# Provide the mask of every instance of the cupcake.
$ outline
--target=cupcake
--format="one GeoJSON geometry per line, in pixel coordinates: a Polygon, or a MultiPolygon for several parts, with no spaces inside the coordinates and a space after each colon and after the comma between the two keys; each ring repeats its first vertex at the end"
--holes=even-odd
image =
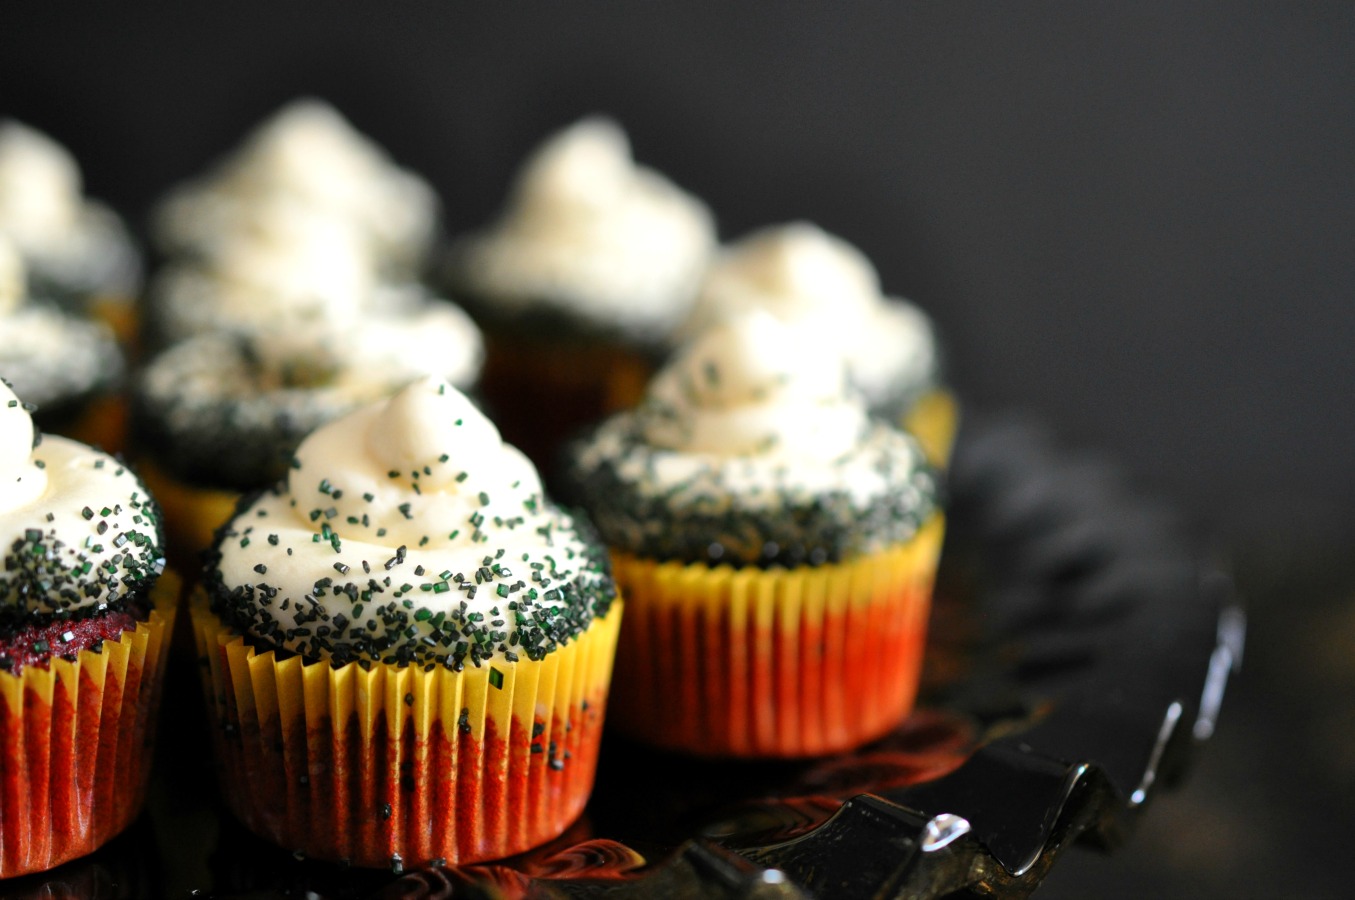
{"type": "Polygon", "coordinates": [[[114,459],[74,441],[36,433],[28,409],[7,386],[0,386],[0,467],[5,487],[0,493],[0,528],[6,553],[0,576],[0,755],[0,879],[45,870],[95,850],[133,822],[146,796],[155,719],[177,595],[177,580],[164,571],[158,510],[139,480],[114,459]]]}
{"type": "Polygon", "coordinates": [[[625,133],[611,120],[590,117],[549,138],[521,167],[502,215],[486,229],[454,241],[445,270],[448,289],[486,329],[489,344],[484,388],[491,403],[502,408],[504,433],[541,462],[564,433],[636,400],[676,326],[685,318],[716,240],[713,219],[705,206],[657,173],[634,163],[625,133]]]}
{"type": "Polygon", "coordinates": [[[641,406],[615,416],[571,448],[568,475],[611,552],[617,584],[629,605],[618,652],[612,723],[630,736],[673,749],[709,756],[794,757],[838,752],[883,735],[908,714],[916,694],[932,586],[943,530],[933,471],[913,437],[872,416],[847,381],[843,362],[812,329],[785,324],[758,310],[715,326],[677,354],[653,381],[641,406]]]}
{"type": "Polygon", "coordinates": [[[116,392],[121,386],[124,367],[123,355],[109,326],[30,295],[23,258],[8,239],[0,233],[0,376],[8,381],[16,393],[36,408],[32,416],[43,431],[59,433],[115,451],[120,448],[124,430],[125,406],[116,392]]]}
{"type": "Polygon", "coordinates": [[[122,338],[129,338],[134,331],[132,302],[140,289],[141,268],[139,252],[120,218],[104,205],[84,197],[80,170],[70,153],[46,135],[14,120],[0,120],[0,235],[8,238],[21,254],[27,275],[27,293],[57,303],[63,310],[83,316],[91,314],[108,322],[122,338]]]}
{"type": "Polygon", "coordinates": [[[310,212],[317,218],[348,226],[385,275],[407,277],[421,270],[435,236],[439,203],[426,181],[395,164],[380,147],[354,129],[331,105],[317,99],[305,98],[292,101],[260,125],[234,150],[201,177],[175,188],[155,210],[152,229],[158,249],[170,257],[197,257],[213,255],[222,235],[249,229],[260,209],[283,202],[310,212]]]}
{"type": "Polygon", "coordinates": [[[302,443],[285,482],[245,502],[218,537],[192,607],[227,803],[248,827],[283,847],[313,857],[367,866],[462,864],[518,853],[558,835],[580,813],[591,790],[620,609],[605,552],[582,524],[544,499],[535,469],[468,400],[447,383],[427,378],[317,430],[302,443]]]}
{"type": "Polygon", "coordinates": [[[931,321],[917,306],[903,299],[883,296],[876,271],[867,258],[852,245],[805,221],[761,229],[728,246],[708,269],[697,302],[677,335],[685,340],[720,321],[755,308],[765,310],[785,321],[801,322],[818,333],[822,342],[837,345],[846,355],[850,375],[875,414],[901,424],[918,438],[933,463],[945,465],[953,445],[958,411],[954,398],[942,381],[940,357],[931,321]]]}
{"type": "Polygon", "coordinates": [[[192,559],[211,543],[213,532],[228,518],[241,494],[273,485],[287,473],[296,447],[313,429],[377,400],[424,376],[439,375],[463,391],[475,384],[483,353],[479,330],[459,308],[421,296],[406,301],[409,312],[338,323],[316,321],[291,329],[208,332],[180,341],[155,356],[138,375],[133,390],[132,418],[137,458],[145,477],[165,509],[175,561],[192,559]]]}

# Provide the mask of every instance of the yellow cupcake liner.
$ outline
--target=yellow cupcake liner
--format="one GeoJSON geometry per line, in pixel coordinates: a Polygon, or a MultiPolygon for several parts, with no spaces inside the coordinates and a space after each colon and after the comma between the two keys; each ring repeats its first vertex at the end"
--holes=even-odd
{"type": "Polygon", "coordinates": [[[844,563],[787,570],[656,562],[614,552],[613,572],[629,606],[618,649],[611,724],[633,738],[703,756],[798,757],[826,754],[854,747],[887,733],[911,711],[918,685],[933,583],[944,530],[944,520],[938,513],[906,544],[844,563]]]}
{"type": "Polygon", "coordinates": [[[149,780],[156,716],[162,691],[166,656],[180,592],[180,582],[172,572],[165,572],[151,592],[153,607],[147,619],[115,640],[104,640],[100,651],[82,650],[73,661],[53,656],[46,668],[30,664],[16,674],[0,671],[0,879],[47,870],[97,849],[132,823],[144,804],[149,780]]]}
{"type": "Polygon", "coordinates": [[[904,415],[900,424],[919,441],[929,462],[941,469],[948,467],[959,425],[959,408],[957,399],[952,392],[943,388],[935,388],[920,397],[904,415]]]}
{"type": "Polygon", "coordinates": [[[201,553],[212,545],[216,530],[233,516],[241,493],[224,489],[194,486],[178,479],[149,458],[140,455],[133,463],[137,473],[161,509],[168,554],[171,564],[183,571],[196,573],[202,566],[201,553]]]}
{"type": "Polygon", "coordinates": [[[312,857],[375,867],[470,863],[514,855],[558,836],[581,813],[592,788],[621,612],[620,601],[574,640],[538,661],[495,662],[457,672],[387,664],[333,666],[269,652],[259,653],[209,611],[205,591],[197,589],[190,604],[207,697],[215,720],[214,740],[226,802],[250,829],[279,845],[312,857]]]}

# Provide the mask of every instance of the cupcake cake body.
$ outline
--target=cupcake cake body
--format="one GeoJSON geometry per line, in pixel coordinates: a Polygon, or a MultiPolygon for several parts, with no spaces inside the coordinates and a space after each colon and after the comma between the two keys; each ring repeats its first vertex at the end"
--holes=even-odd
{"type": "Polygon", "coordinates": [[[555,837],[580,813],[591,787],[620,608],[604,551],[577,522],[544,499],[535,470],[474,406],[447,383],[429,379],[323,427],[302,443],[286,483],[246,504],[220,533],[195,611],[199,647],[209,664],[209,694],[220,722],[234,727],[218,732],[226,796],[245,824],[284,847],[312,856],[370,866],[464,863],[510,855],[555,837]]]}
{"type": "Polygon", "coordinates": [[[875,269],[857,248],[809,223],[798,222],[757,231],[730,245],[709,268],[696,303],[678,335],[687,339],[721,321],[760,308],[787,322],[798,322],[817,332],[822,341],[839,346],[846,355],[850,376],[876,414],[902,424],[920,440],[933,462],[942,463],[948,458],[956,425],[955,401],[942,383],[940,359],[932,323],[918,307],[901,298],[883,296],[875,269]]]}
{"type": "MultiPolygon", "coordinates": [[[[589,117],[550,137],[520,168],[503,213],[492,225],[453,243],[446,272],[450,290],[487,329],[491,341],[485,388],[492,402],[501,396],[506,414],[514,407],[533,409],[534,421],[504,422],[510,439],[532,438],[532,449],[608,412],[635,402],[652,368],[652,359],[686,315],[715,242],[714,221],[705,206],[659,174],[634,162],[626,135],[613,121],[589,117]]],[[[536,458],[547,455],[553,447],[542,447],[536,458]]]]}
{"type": "Polygon", "coordinates": [[[37,437],[26,407],[6,386],[0,386],[0,533],[6,553],[0,576],[0,869],[0,878],[45,870],[96,849],[130,823],[144,803],[154,723],[177,592],[177,580],[163,572],[159,513],[142,484],[115,459],[63,437],[37,437]]]}
{"type": "Polygon", "coordinates": [[[613,722],[637,738],[702,755],[803,756],[842,750],[884,733],[906,715],[914,699],[941,531],[934,474],[910,436],[868,415],[864,404],[848,387],[841,359],[824,352],[813,331],[785,325],[766,312],[755,312],[715,327],[679,353],[654,382],[639,409],[612,418],[573,450],[569,475],[613,554],[618,584],[629,604],[620,650],[613,722]]]}
{"type": "Polygon", "coordinates": [[[80,170],[70,153],[46,135],[14,120],[0,120],[0,233],[17,247],[26,268],[28,293],[58,304],[66,311],[105,319],[122,337],[130,336],[132,325],[131,303],[140,289],[141,257],[120,218],[108,208],[84,197],[80,170]]]}

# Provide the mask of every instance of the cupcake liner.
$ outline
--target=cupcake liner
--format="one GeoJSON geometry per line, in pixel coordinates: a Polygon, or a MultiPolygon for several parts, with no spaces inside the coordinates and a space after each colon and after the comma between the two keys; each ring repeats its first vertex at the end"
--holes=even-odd
{"type": "Polygon", "coordinates": [[[933,582],[945,523],[937,514],[906,544],[845,563],[792,569],[742,569],[646,560],[614,553],[614,575],[629,606],[618,649],[611,723],[629,736],[654,744],[703,756],[792,757],[819,755],[851,748],[888,732],[909,713],[917,692],[933,582]]]}
{"type": "Polygon", "coordinates": [[[83,403],[79,412],[54,432],[114,454],[121,452],[124,448],[127,431],[128,408],[126,398],[120,394],[100,394],[83,403]]]}
{"type": "Polygon", "coordinates": [[[943,388],[934,388],[921,396],[902,417],[901,426],[918,440],[929,462],[942,469],[948,467],[959,424],[959,412],[958,403],[953,393],[943,388]]]}
{"type": "Polygon", "coordinates": [[[464,864],[515,855],[559,835],[582,811],[592,787],[621,610],[619,603],[575,640],[539,661],[499,662],[461,671],[353,663],[339,667],[257,652],[209,611],[205,591],[197,590],[190,604],[209,704],[217,726],[213,731],[225,801],[250,829],[285,848],[312,857],[372,867],[464,864]]]}
{"type": "Polygon", "coordinates": [[[240,497],[240,492],[216,488],[195,486],[180,480],[146,457],[138,457],[134,464],[137,473],[159,505],[163,518],[167,551],[171,564],[182,571],[197,572],[201,567],[200,554],[212,545],[216,530],[233,516],[240,497]]]}
{"type": "Polygon", "coordinates": [[[92,852],[128,826],[141,810],[148,786],[157,709],[162,689],[166,655],[180,588],[178,578],[166,571],[152,591],[153,607],[147,620],[114,641],[104,641],[101,651],[83,650],[74,661],[53,657],[47,668],[27,666],[17,674],[0,673],[0,879],[49,869],[92,852]]]}

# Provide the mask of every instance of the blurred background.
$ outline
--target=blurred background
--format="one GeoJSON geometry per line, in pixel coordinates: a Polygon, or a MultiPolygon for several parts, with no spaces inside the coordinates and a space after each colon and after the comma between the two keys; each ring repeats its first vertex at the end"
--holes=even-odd
{"type": "Polygon", "coordinates": [[[637,158],[709,202],[727,239],[762,225],[805,217],[856,244],[874,260],[887,290],[914,300],[933,315],[949,349],[951,377],[969,409],[1035,417],[1070,447],[1095,450],[1123,466],[1141,490],[1180,509],[1206,552],[1233,568],[1253,622],[1245,667],[1192,781],[1155,801],[1132,842],[1107,858],[1082,849],[1064,856],[1039,896],[1340,896],[1339,858],[1355,819],[1355,492],[1355,60],[1355,5],[1216,3],[925,5],[566,4],[237,3],[171,6],[7,4],[0,13],[0,114],[33,124],[69,147],[83,166],[88,190],[142,225],[149,205],[168,185],[197,172],[273,109],[301,93],[321,96],[441,192],[449,233],[481,224],[495,212],[515,166],[543,135],[591,111],[613,114],[630,133],[637,158]]]}

